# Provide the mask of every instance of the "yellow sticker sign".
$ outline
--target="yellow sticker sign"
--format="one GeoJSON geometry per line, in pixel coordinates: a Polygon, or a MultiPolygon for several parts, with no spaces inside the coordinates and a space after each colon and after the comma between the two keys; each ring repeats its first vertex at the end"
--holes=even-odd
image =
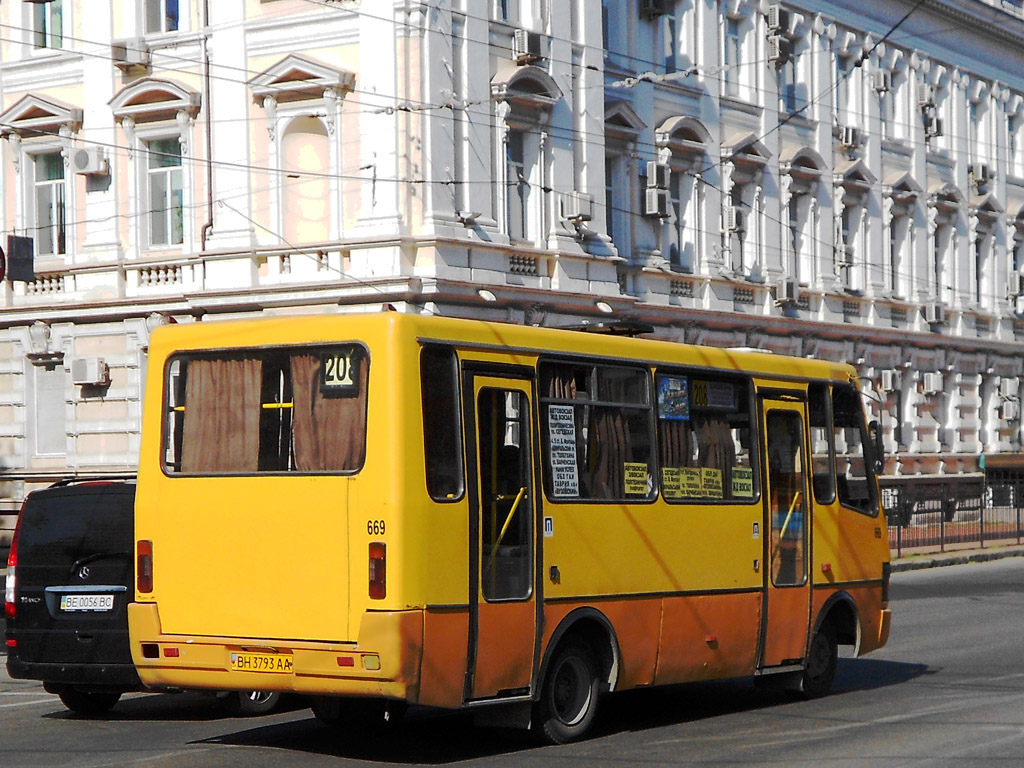
{"type": "Polygon", "coordinates": [[[700,498],[705,495],[701,480],[701,470],[698,468],[679,468],[682,492],[685,498],[700,498]]]}
{"type": "Polygon", "coordinates": [[[624,462],[624,483],[626,495],[636,495],[645,496],[648,490],[647,475],[647,465],[644,463],[630,462],[624,462]]]}
{"type": "Polygon", "coordinates": [[[701,474],[702,486],[705,497],[721,499],[724,495],[723,488],[723,474],[721,469],[701,468],[701,474]]]}
{"type": "Polygon", "coordinates": [[[754,494],[753,481],[753,469],[750,467],[734,467],[732,471],[732,494],[734,498],[753,498],[754,494]]]}
{"type": "Polygon", "coordinates": [[[678,499],[683,498],[681,483],[680,468],[663,467],[662,470],[662,493],[665,498],[670,499],[678,499]]]}

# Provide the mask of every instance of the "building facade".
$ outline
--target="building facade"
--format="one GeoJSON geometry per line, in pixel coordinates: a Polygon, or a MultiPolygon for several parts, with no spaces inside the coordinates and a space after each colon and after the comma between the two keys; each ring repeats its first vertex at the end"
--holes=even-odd
{"type": "Polygon", "coordinates": [[[132,472],[136,466],[148,335],[158,325],[275,313],[398,310],[546,325],[626,319],[649,323],[666,339],[845,360],[856,365],[883,431],[890,475],[920,477],[978,472],[983,454],[1021,452],[1020,379],[1024,372],[1024,9],[1014,0],[770,2],[754,0],[242,0],[114,0],[110,3],[10,0],[0,5],[0,219],[7,274],[0,287],[0,525],[8,533],[25,492],[62,476],[132,472]]]}

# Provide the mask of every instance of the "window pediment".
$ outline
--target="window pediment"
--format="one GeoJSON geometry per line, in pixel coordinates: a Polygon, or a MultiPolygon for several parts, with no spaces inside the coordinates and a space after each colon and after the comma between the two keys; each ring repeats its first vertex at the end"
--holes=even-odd
{"type": "Polygon", "coordinates": [[[849,191],[865,191],[873,185],[877,179],[862,159],[858,158],[837,164],[835,168],[835,179],[837,183],[849,191]]]}
{"type": "Polygon", "coordinates": [[[286,57],[250,80],[248,84],[256,100],[260,101],[269,96],[280,102],[294,101],[321,98],[327,90],[332,89],[341,92],[353,91],[355,84],[355,74],[347,70],[337,69],[311,59],[293,54],[286,57]]]}
{"type": "Polygon", "coordinates": [[[561,92],[553,78],[542,68],[534,66],[520,66],[510,61],[501,63],[491,80],[492,97],[499,101],[507,102],[515,108],[540,112],[548,110],[561,98],[561,92]]]}
{"type": "Polygon", "coordinates": [[[685,116],[672,116],[662,122],[655,131],[655,144],[660,148],[667,148],[675,155],[689,158],[693,158],[704,155],[711,140],[711,135],[700,121],[694,118],[685,116]]]}
{"type": "Polygon", "coordinates": [[[201,106],[201,98],[200,94],[172,81],[154,78],[144,78],[124,88],[109,102],[115,117],[119,119],[130,118],[138,123],[150,122],[175,118],[180,111],[192,117],[197,116],[201,106]]]}
{"type": "Polygon", "coordinates": [[[608,101],[605,105],[605,132],[610,137],[625,140],[636,139],[647,126],[629,104],[623,101],[608,101]]]}
{"type": "Polygon", "coordinates": [[[69,106],[53,100],[44,99],[30,94],[21,99],[0,116],[0,133],[5,135],[13,133],[23,138],[29,138],[36,135],[55,135],[63,129],[67,132],[75,132],[81,127],[83,118],[82,109],[69,106]]]}
{"type": "Polygon", "coordinates": [[[961,190],[954,184],[941,182],[932,186],[929,190],[929,198],[928,202],[930,206],[942,212],[951,213],[957,212],[965,205],[967,201],[961,190]]]}

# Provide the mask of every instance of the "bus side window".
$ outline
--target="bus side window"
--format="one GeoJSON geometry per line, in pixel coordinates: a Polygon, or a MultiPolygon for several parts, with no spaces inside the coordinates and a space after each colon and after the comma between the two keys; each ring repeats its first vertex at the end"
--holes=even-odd
{"type": "Polygon", "coordinates": [[[424,453],[427,489],[431,498],[438,501],[452,501],[462,497],[464,486],[462,456],[457,357],[454,349],[438,346],[424,346],[421,355],[421,390],[424,438],[424,453]]]}
{"type": "Polygon", "coordinates": [[[821,383],[812,383],[809,387],[809,412],[813,475],[812,480],[815,500],[821,504],[831,504],[835,499],[834,448],[832,438],[829,391],[828,385],[821,383]]]}
{"type": "Polygon", "coordinates": [[[755,497],[754,466],[751,460],[751,428],[749,386],[746,380],[733,377],[716,377],[701,373],[664,373],[659,371],[656,378],[659,453],[662,497],[671,502],[686,502],[716,500],[751,502],[755,497]]]}
{"type": "Polygon", "coordinates": [[[878,510],[874,478],[865,453],[868,445],[868,440],[859,391],[852,385],[836,385],[832,393],[833,429],[836,463],[837,490],[840,502],[844,506],[866,515],[875,516],[878,510]]]}

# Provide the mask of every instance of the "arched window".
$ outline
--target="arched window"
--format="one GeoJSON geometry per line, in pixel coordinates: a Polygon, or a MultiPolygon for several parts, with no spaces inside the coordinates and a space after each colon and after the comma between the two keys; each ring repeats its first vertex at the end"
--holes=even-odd
{"type": "Polygon", "coordinates": [[[499,67],[491,82],[492,95],[495,101],[497,136],[496,199],[494,208],[503,218],[503,228],[510,240],[542,245],[547,233],[545,189],[549,186],[547,182],[548,129],[551,111],[561,94],[550,75],[541,68],[532,66],[517,66],[511,61],[499,67]]]}

